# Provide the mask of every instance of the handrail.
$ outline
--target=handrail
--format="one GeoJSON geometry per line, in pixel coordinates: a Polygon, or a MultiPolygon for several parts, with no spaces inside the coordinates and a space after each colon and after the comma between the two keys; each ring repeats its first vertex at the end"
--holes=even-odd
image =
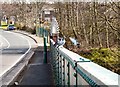
{"type": "Polygon", "coordinates": [[[42,28],[37,28],[37,32],[36,32],[39,37],[46,37],[47,39],[47,44],[49,40],[48,36],[49,38],[49,32],[45,29],[41,27],[42,28]]]}
{"type": "MultiPolygon", "coordinates": [[[[53,70],[55,80],[55,84],[58,85],[66,85],[68,86],[73,85],[77,87],[77,86],[82,85],[88,85],[94,87],[100,87],[101,85],[108,86],[113,86],[119,87],[120,85],[120,83],[118,82],[120,78],[120,75],[117,74],[110,71],[111,70],[105,69],[105,68],[98,65],[99,64],[94,63],[88,59],[81,56],[71,51],[70,51],[62,46],[56,46],[56,44],[51,38],[50,43],[51,60],[51,63],[53,70]]],[[[39,28],[39,32],[40,36],[47,37],[49,36],[48,31],[42,28],[39,28]]]]}
{"type": "Polygon", "coordinates": [[[56,46],[54,46],[54,42],[51,38],[50,48],[51,56],[51,61],[53,70],[55,75],[54,78],[55,76],[55,81],[56,85],[69,85],[67,86],[74,85],[76,86],[81,85],[89,85],[93,87],[98,87],[102,85],[108,85],[106,86],[114,85],[118,87],[119,86],[120,86],[119,82],[118,84],[118,79],[119,75],[108,70],[103,67],[99,66],[99,65],[94,63],[88,59],[85,58],[73,52],[68,50],[65,48],[61,46],[60,47],[56,46]]]}
{"type": "Polygon", "coordinates": [[[44,45],[44,63],[47,63],[47,44],[49,41],[49,32],[45,29],[42,27],[41,28],[37,28],[36,36],[37,34],[39,37],[43,37],[44,45]]]}

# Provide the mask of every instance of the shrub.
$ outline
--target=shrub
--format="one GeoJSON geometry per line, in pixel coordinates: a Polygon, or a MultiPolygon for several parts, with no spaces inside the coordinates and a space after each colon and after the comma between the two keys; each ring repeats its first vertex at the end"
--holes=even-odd
{"type": "Polygon", "coordinates": [[[110,50],[111,49],[106,48],[102,48],[100,49],[91,49],[91,55],[89,54],[83,54],[81,53],[80,55],[84,56],[84,57],[89,59],[94,62],[110,70],[119,74],[120,74],[120,71],[119,73],[120,69],[119,66],[120,68],[120,58],[119,60],[120,56],[120,52],[118,50],[118,52],[110,50]]]}

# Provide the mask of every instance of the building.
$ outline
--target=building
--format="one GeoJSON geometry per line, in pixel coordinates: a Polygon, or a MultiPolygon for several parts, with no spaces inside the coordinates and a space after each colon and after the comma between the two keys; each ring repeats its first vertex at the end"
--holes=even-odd
{"type": "Polygon", "coordinates": [[[42,20],[51,21],[52,16],[55,16],[54,9],[55,8],[51,5],[44,5],[42,8],[41,12],[40,13],[41,17],[40,17],[42,20]]]}

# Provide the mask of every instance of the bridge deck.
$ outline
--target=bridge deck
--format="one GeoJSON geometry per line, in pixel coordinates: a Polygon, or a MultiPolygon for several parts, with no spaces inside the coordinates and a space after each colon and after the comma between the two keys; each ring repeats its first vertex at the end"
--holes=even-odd
{"type": "MultiPolygon", "coordinates": [[[[21,80],[20,85],[53,85],[54,84],[53,77],[52,73],[51,66],[48,62],[48,64],[43,64],[43,51],[36,51],[34,56],[33,56],[32,60],[27,69],[24,76],[23,77],[22,82],[21,80]]],[[[49,51],[48,53],[48,58],[49,56],[49,51]]],[[[49,58],[48,61],[49,63],[49,58]]]]}

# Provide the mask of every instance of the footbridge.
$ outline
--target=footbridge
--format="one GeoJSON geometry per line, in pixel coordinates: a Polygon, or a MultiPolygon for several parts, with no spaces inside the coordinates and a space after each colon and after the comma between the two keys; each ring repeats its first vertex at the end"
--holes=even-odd
{"type": "MultiPolygon", "coordinates": [[[[4,78],[1,79],[4,86],[5,85],[13,85],[11,86],[20,85],[30,85],[55,86],[79,86],[101,87],[103,86],[108,87],[120,87],[120,75],[117,74],[95,63],[90,60],[79,55],[67,49],[63,46],[65,42],[61,43],[58,41],[59,37],[58,32],[59,34],[59,30],[57,24],[53,23],[53,25],[51,22],[50,29],[51,30],[47,30],[44,26],[39,26],[37,29],[37,38],[41,38],[38,41],[42,44],[38,44],[38,48],[36,48],[34,55],[29,58],[29,60],[27,59],[22,60],[19,64],[18,64],[13,67],[17,67],[17,70],[15,70],[20,72],[18,73],[12,71],[6,74],[10,74],[7,76],[3,76],[6,78],[10,78],[6,80],[4,80],[4,78]],[[15,75],[16,75],[14,78],[12,77],[12,80],[10,81],[12,75],[13,76],[15,75]],[[18,65],[24,66],[21,68],[19,68],[18,65]],[[23,62],[26,61],[25,63],[23,62]]],[[[33,37],[29,35],[27,35],[30,37],[33,37]]]]}
{"type": "Polygon", "coordinates": [[[79,55],[69,50],[64,47],[63,46],[63,45],[58,42],[58,37],[59,39],[58,32],[59,34],[58,26],[55,25],[57,24],[52,24],[50,28],[51,28],[51,33],[48,31],[43,27],[38,28],[38,30],[39,36],[44,38],[44,62],[47,63],[46,55],[47,53],[47,44],[50,43],[50,49],[49,47],[50,53],[50,63],[52,67],[53,74],[54,80],[54,84],[58,86],[70,86],[72,85],[77,87],[78,86],[88,86],[93,87],[110,86],[119,87],[120,85],[120,75],[117,74],[95,63],[90,60],[79,55]]]}

